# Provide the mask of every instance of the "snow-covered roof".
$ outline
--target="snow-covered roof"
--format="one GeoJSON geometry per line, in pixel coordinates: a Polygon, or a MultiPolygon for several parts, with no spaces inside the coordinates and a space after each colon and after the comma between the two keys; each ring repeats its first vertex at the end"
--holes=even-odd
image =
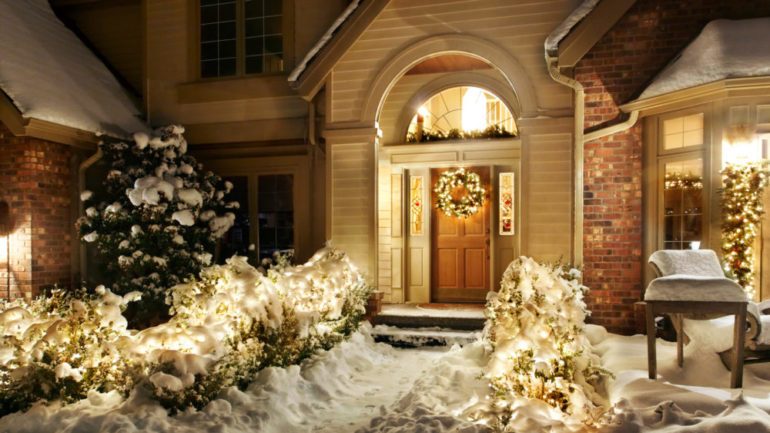
{"type": "Polygon", "coordinates": [[[592,11],[593,11],[601,0],[584,0],[563,22],[552,31],[544,42],[546,53],[552,56],[558,55],[558,47],[561,41],[592,11]]]}
{"type": "Polygon", "coordinates": [[[294,82],[298,80],[300,76],[306,69],[311,62],[328,43],[339,29],[360,5],[361,0],[353,0],[348,6],[340,15],[315,45],[310,49],[303,59],[294,69],[290,74],[288,78],[288,82],[294,82]]]}
{"type": "Polygon", "coordinates": [[[670,63],[662,70],[642,93],[638,99],[644,99],[728,78],[770,76],[770,43],[767,43],[770,32],[770,18],[756,18],[743,20],[716,20],[707,24],[698,37],[694,40],[670,63]]]}
{"type": "Polygon", "coordinates": [[[119,135],[147,129],[146,125],[137,117],[140,113],[123,88],[102,62],[56,17],[47,0],[0,1],[0,88],[8,95],[24,117],[38,119],[88,131],[119,135]]]}

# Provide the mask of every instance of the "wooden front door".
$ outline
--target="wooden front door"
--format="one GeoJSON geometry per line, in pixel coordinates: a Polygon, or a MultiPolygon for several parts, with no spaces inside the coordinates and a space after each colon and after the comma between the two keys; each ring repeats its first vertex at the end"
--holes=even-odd
{"type": "MultiPolygon", "coordinates": [[[[435,192],[431,192],[431,231],[432,243],[431,262],[432,302],[484,302],[490,287],[490,199],[492,195],[490,189],[490,173],[488,167],[472,167],[468,169],[478,174],[487,193],[482,210],[467,218],[460,218],[447,216],[435,207],[436,199],[435,192]]],[[[446,169],[431,169],[431,185],[435,185],[438,178],[446,169]]],[[[464,193],[457,190],[458,194],[464,193]]]]}

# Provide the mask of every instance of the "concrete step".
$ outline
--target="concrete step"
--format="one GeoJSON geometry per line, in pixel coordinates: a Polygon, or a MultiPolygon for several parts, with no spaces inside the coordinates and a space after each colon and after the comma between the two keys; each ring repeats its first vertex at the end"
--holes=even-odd
{"type": "Polygon", "coordinates": [[[405,328],[383,325],[378,325],[373,327],[372,332],[375,341],[389,344],[395,347],[408,348],[431,346],[451,346],[456,344],[461,346],[475,342],[481,337],[481,331],[461,331],[436,327],[405,328]]]}
{"type": "Polygon", "coordinates": [[[479,331],[483,329],[485,321],[483,317],[449,317],[422,315],[404,315],[388,314],[386,313],[375,316],[372,320],[372,325],[384,325],[403,328],[439,328],[469,331],[479,331]]]}

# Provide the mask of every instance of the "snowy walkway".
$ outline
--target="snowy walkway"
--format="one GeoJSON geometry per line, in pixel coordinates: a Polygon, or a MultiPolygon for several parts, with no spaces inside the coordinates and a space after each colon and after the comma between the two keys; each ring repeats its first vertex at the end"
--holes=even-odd
{"type": "Polygon", "coordinates": [[[473,424],[455,416],[487,394],[487,384],[477,379],[486,360],[480,343],[460,348],[397,349],[373,342],[368,325],[348,341],[297,366],[286,368],[269,368],[261,372],[246,392],[231,388],[201,411],[189,411],[171,418],[157,403],[136,391],[127,401],[113,393],[104,394],[92,393],[88,399],[66,407],[37,405],[26,413],[11,415],[0,419],[0,432],[110,432],[115,433],[154,432],[210,432],[227,433],[250,432],[276,433],[305,432],[322,433],[417,432],[458,432],[469,433],[490,431],[484,426],[473,424]]]}

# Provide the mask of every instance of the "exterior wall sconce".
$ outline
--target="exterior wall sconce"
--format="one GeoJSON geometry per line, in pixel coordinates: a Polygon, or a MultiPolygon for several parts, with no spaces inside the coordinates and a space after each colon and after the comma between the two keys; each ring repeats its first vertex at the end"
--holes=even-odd
{"type": "Polygon", "coordinates": [[[5,263],[7,299],[10,299],[11,289],[11,272],[10,265],[11,261],[10,250],[10,234],[11,228],[10,205],[5,201],[0,201],[0,250],[4,249],[5,263]]]}
{"type": "Polygon", "coordinates": [[[768,145],[767,134],[757,134],[755,129],[746,124],[737,124],[728,128],[723,141],[722,154],[722,167],[731,164],[743,164],[761,161],[768,158],[768,145]]]}

